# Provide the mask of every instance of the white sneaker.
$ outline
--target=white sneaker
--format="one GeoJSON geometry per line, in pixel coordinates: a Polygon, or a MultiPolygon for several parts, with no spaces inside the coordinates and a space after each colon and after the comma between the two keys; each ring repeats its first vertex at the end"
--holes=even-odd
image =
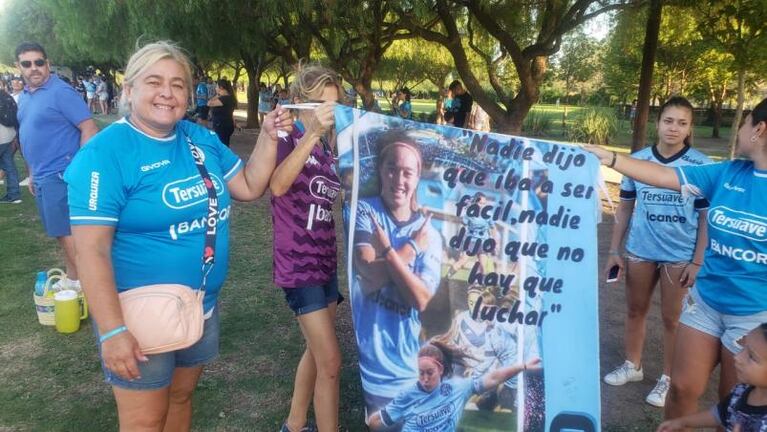
{"type": "Polygon", "coordinates": [[[20,184],[18,185],[23,186],[28,186],[29,182],[29,177],[27,177],[18,183],[20,184]]]}
{"type": "Polygon", "coordinates": [[[610,385],[618,386],[626,384],[628,382],[635,382],[643,380],[643,372],[641,368],[637,369],[635,365],[630,361],[626,360],[623,365],[620,366],[608,374],[604,378],[604,382],[610,385]]]}
{"type": "Polygon", "coordinates": [[[666,398],[670,385],[670,377],[664,374],[657,382],[657,383],[653,389],[646,398],[647,403],[656,407],[664,407],[666,398]]]}

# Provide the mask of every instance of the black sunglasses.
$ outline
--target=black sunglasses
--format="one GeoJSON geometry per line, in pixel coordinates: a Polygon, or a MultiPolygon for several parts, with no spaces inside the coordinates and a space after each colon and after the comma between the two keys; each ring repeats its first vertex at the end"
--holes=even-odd
{"type": "Polygon", "coordinates": [[[33,61],[25,60],[18,63],[24,68],[31,68],[33,62],[35,66],[40,67],[44,66],[46,64],[46,60],[41,58],[42,59],[37,59],[33,61]]]}

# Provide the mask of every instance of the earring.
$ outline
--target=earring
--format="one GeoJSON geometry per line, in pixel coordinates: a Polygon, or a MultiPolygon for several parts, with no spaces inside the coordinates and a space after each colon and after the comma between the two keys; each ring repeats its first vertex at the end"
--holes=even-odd
{"type": "Polygon", "coordinates": [[[751,137],[750,140],[752,143],[757,141],[757,136],[755,135],[751,137]]]}

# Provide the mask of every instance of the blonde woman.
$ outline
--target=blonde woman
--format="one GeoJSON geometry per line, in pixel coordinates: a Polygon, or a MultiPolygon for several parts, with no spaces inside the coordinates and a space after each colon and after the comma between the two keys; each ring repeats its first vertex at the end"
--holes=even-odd
{"type": "Polygon", "coordinates": [[[332,206],[341,187],[334,165],[332,128],[334,124],[334,109],[343,92],[335,72],[318,64],[299,65],[291,88],[292,96],[300,102],[322,102],[315,110],[300,110],[293,132],[279,140],[276,166],[270,182],[274,231],[274,283],[284,291],[286,301],[295,315],[306,343],[306,349],[297,368],[290,412],[281,429],[282,432],[314,431],[314,425],[307,425],[307,411],[313,399],[318,430],[322,432],[337,430],[338,422],[340,351],[335,331],[336,307],[343,299],[338,290],[336,270],[336,242],[332,206]]]}
{"type": "Polygon", "coordinates": [[[227,272],[229,221],[231,199],[254,200],[265,192],[276,155],[277,130],[291,131],[289,112],[270,112],[247,166],[207,129],[182,119],[192,94],[192,78],[189,60],[177,46],[167,42],[158,42],[144,46],[132,55],[125,70],[125,81],[121,104],[126,116],[99,133],[76,156],[65,174],[70,196],[70,216],[82,286],[87,296],[99,341],[99,349],[107,384],[111,384],[116,401],[121,431],[184,431],[190,429],[192,413],[191,399],[204,365],[218,356],[219,328],[217,298],[227,272]],[[209,216],[216,221],[215,264],[207,276],[204,301],[205,322],[203,338],[188,348],[155,355],[144,355],[123,319],[117,293],[152,284],[171,283],[199,287],[203,278],[201,267],[205,235],[209,216]],[[214,216],[209,215],[209,200],[192,192],[206,187],[189,143],[200,157],[216,192],[218,203],[214,216]]]}

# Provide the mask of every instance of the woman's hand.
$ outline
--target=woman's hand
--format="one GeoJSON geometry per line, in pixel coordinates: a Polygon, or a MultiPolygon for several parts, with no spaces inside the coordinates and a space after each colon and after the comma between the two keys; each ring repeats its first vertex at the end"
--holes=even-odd
{"type": "MultiPolygon", "coordinates": [[[[324,102],[316,108],[308,113],[308,118],[305,123],[306,129],[306,135],[312,135],[316,137],[324,136],[334,125],[334,113],[336,102],[324,102]]],[[[317,142],[319,145],[319,140],[317,142]]]]}
{"type": "Polygon", "coordinates": [[[385,249],[391,248],[391,242],[388,236],[378,222],[375,217],[371,215],[371,220],[372,220],[375,232],[375,239],[378,243],[373,245],[375,250],[376,248],[377,255],[381,255],[385,249]]]}
{"type": "Polygon", "coordinates": [[[610,254],[607,261],[604,270],[603,274],[606,281],[609,277],[609,273],[610,269],[617,265],[619,269],[617,276],[617,279],[620,280],[623,275],[625,267],[625,263],[623,258],[619,255],[614,254],[610,254]]]}
{"type": "Polygon", "coordinates": [[[429,245],[429,230],[431,222],[432,214],[427,212],[424,223],[414,234],[412,238],[416,243],[421,251],[425,250],[429,245]]]}
{"type": "Polygon", "coordinates": [[[278,132],[281,131],[289,134],[293,128],[293,120],[290,111],[284,109],[279,105],[277,105],[276,109],[266,114],[263,121],[262,126],[270,138],[275,141],[278,139],[278,132]]]}
{"type": "Polygon", "coordinates": [[[523,371],[527,373],[532,372],[538,372],[543,369],[542,368],[542,363],[540,358],[539,357],[535,357],[525,362],[527,363],[524,363],[523,371]]]}
{"type": "Polygon", "coordinates": [[[118,375],[123,379],[132,380],[141,378],[137,361],[145,362],[149,360],[141,351],[137,341],[129,331],[125,331],[110,338],[102,343],[101,348],[101,354],[105,365],[109,370],[118,375]]]}
{"type": "Polygon", "coordinates": [[[600,146],[589,144],[584,144],[579,146],[584,150],[593,154],[597,157],[602,165],[609,165],[613,158],[614,152],[607,150],[600,146]]]}
{"type": "Polygon", "coordinates": [[[682,274],[680,278],[680,282],[683,288],[687,288],[691,287],[694,283],[700,270],[700,266],[691,262],[684,268],[682,274]]]}

